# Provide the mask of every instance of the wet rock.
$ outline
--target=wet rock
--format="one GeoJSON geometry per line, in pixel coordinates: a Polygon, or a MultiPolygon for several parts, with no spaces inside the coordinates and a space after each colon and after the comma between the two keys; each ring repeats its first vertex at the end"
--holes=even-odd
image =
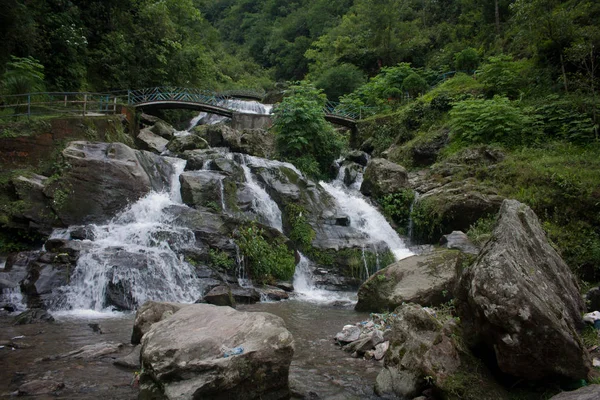
{"type": "Polygon", "coordinates": [[[433,253],[405,258],[377,272],[361,285],[358,292],[358,300],[355,309],[359,311],[382,312],[392,310],[405,302],[411,302],[426,306],[436,306],[449,301],[452,297],[453,288],[456,281],[456,268],[461,259],[460,252],[455,250],[438,250],[433,253]]]}
{"type": "Polygon", "coordinates": [[[44,194],[44,190],[45,186],[48,181],[47,177],[35,174],[28,176],[20,176],[12,180],[15,191],[22,205],[19,214],[19,216],[30,221],[30,227],[35,229],[42,233],[50,234],[52,226],[58,224],[58,220],[52,208],[50,198],[44,194]]]}
{"type": "Polygon", "coordinates": [[[267,300],[274,301],[279,301],[284,300],[289,298],[288,292],[282,289],[275,287],[268,286],[264,287],[258,289],[260,293],[262,298],[263,295],[267,300]]]}
{"type": "Polygon", "coordinates": [[[154,134],[167,140],[169,140],[174,137],[175,130],[172,126],[163,121],[159,119],[158,119],[150,129],[150,131],[154,134]]]}
{"type": "Polygon", "coordinates": [[[397,192],[408,187],[408,175],[406,169],[399,165],[384,159],[371,159],[368,164],[364,174],[364,179],[360,189],[363,194],[374,197],[379,197],[397,192]]]}
{"type": "Polygon", "coordinates": [[[176,137],[169,142],[167,146],[168,150],[176,154],[180,154],[187,150],[204,149],[209,147],[208,143],[204,139],[199,136],[195,135],[188,135],[176,137]]]}
{"type": "Polygon", "coordinates": [[[353,325],[347,325],[343,327],[342,331],[336,334],[335,339],[339,342],[346,343],[350,343],[355,341],[359,339],[362,330],[358,327],[353,325]]]}
{"type": "Polygon", "coordinates": [[[35,308],[43,308],[50,297],[54,289],[66,285],[69,279],[69,275],[73,267],[66,256],[61,257],[51,253],[45,253],[49,254],[51,259],[57,262],[50,264],[39,262],[33,262],[28,269],[28,273],[21,283],[21,288],[22,292],[26,297],[28,306],[35,308]],[[65,260],[66,263],[60,262],[65,260]]]}
{"type": "Polygon", "coordinates": [[[37,396],[47,394],[53,394],[59,391],[65,387],[64,383],[51,380],[35,380],[22,384],[18,389],[18,396],[37,396]]]}
{"type": "Polygon", "coordinates": [[[357,164],[353,163],[344,163],[344,172],[343,181],[345,185],[350,186],[354,184],[357,180],[359,176],[363,171],[363,167],[357,164]]]}
{"type": "Polygon", "coordinates": [[[227,147],[233,152],[241,153],[259,157],[268,158],[272,157],[275,153],[275,142],[274,135],[267,130],[261,129],[251,129],[237,130],[223,124],[205,125],[195,128],[194,132],[205,138],[211,147],[227,147]]]}
{"type": "Polygon", "coordinates": [[[211,290],[204,296],[204,300],[210,304],[220,306],[224,306],[235,307],[236,301],[233,296],[231,290],[228,286],[223,285],[215,287],[211,290]]]}
{"type": "Polygon", "coordinates": [[[62,153],[65,162],[70,166],[59,179],[44,188],[44,194],[52,199],[52,207],[64,225],[77,225],[104,222],[123,209],[127,204],[132,203],[153,189],[159,191],[169,189],[173,168],[165,159],[149,152],[134,150],[121,143],[97,143],[78,141],[70,143],[62,153]]]}
{"type": "Polygon", "coordinates": [[[291,282],[277,281],[275,284],[276,287],[281,289],[287,292],[292,292],[294,291],[294,287],[292,283],[291,282]]]}
{"type": "Polygon", "coordinates": [[[240,399],[258,398],[281,399],[289,398],[288,376],[291,360],[294,352],[292,335],[286,330],[282,319],[271,314],[239,312],[231,308],[202,304],[194,304],[181,309],[170,318],[154,324],[148,333],[143,337],[141,356],[143,373],[140,378],[140,398],[155,396],[167,399],[198,398],[217,398],[240,399]],[[231,356],[223,357],[231,351],[231,356]]]}
{"type": "Polygon", "coordinates": [[[141,345],[136,345],[131,352],[127,355],[123,357],[117,358],[113,363],[113,364],[121,367],[130,369],[135,370],[139,370],[141,367],[140,359],[141,351],[141,345]]]}
{"type": "Polygon", "coordinates": [[[260,294],[255,288],[233,287],[231,289],[231,293],[236,303],[243,304],[252,304],[256,303],[260,301],[260,294]]]}
{"type": "Polygon", "coordinates": [[[440,241],[440,245],[446,248],[451,249],[456,249],[461,251],[465,253],[476,255],[479,253],[479,248],[473,244],[465,233],[460,231],[453,231],[452,233],[442,236],[440,241]]]}
{"type": "Polygon", "coordinates": [[[216,211],[222,211],[222,203],[226,200],[220,196],[224,196],[224,181],[226,176],[218,172],[208,171],[189,171],[181,174],[180,177],[182,199],[184,203],[192,207],[202,207],[212,209],[216,211]]]}
{"type": "Polygon", "coordinates": [[[95,235],[93,226],[72,226],[69,230],[70,238],[76,240],[95,240],[95,235]]]}
{"type": "Polygon", "coordinates": [[[188,171],[200,170],[204,168],[205,164],[215,159],[224,157],[224,156],[228,149],[218,148],[210,148],[208,149],[202,149],[188,150],[183,152],[180,156],[187,161],[186,165],[185,170],[188,171]]]}
{"type": "Polygon", "coordinates": [[[84,346],[76,350],[62,354],[56,357],[52,357],[51,359],[61,359],[65,358],[76,359],[83,359],[87,360],[98,359],[108,355],[120,352],[124,345],[122,343],[110,342],[102,342],[84,346]]]}
{"type": "Polygon", "coordinates": [[[158,121],[162,121],[157,117],[149,114],[143,113],[140,116],[140,123],[146,126],[152,126],[158,122],[158,121]]]}
{"type": "Polygon", "coordinates": [[[15,317],[14,322],[15,325],[23,325],[27,324],[38,323],[53,322],[54,318],[46,311],[41,309],[30,309],[15,317]]]}
{"type": "Polygon", "coordinates": [[[529,207],[515,200],[505,200],[502,204],[497,223],[491,238],[484,247],[474,264],[463,272],[458,287],[459,313],[466,335],[470,342],[486,346],[489,350],[494,352],[501,371],[514,376],[533,380],[561,376],[573,379],[585,379],[590,369],[591,360],[577,332],[584,327],[581,316],[585,308],[575,279],[569,268],[549,243],[537,217],[529,207]]]}
{"type": "Polygon", "coordinates": [[[506,391],[495,383],[486,369],[455,339],[459,335],[457,326],[451,322],[443,325],[419,305],[407,304],[396,309],[390,341],[390,347],[385,356],[384,367],[376,378],[375,392],[381,396],[397,396],[401,398],[412,398],[422,393],[425,388],[433,386],[439,392],[461,393],[461,398],[473,400],[500,400],[508,398],[506,391]]]}
{"type": "Polygon", "coordinates": [[[150,151],[155,153],[160,154],[165,151],[169,142],[168,140],[154,133],[153,133],[151,129],[142,129],[139,133],[136,138],[136,143],[140,149],[150,151]]]}
{"type": "Polygon", "coordinates": [[[356,150],[352,151],[351,151],[346,155],[345,160],[350,161],[363,166],[367,166],[369,159],[369,158],[368,154],[362,151],[356,150]]]}
{"type": "Polygon", "coordinates": [[[554,396],[549,399],[551,400],[595,400],[600,399],[600,385],[594,384],[569,392],[563,392],[554,396]]]}
{"type": "Polygon", "coordinates": [[[135,345],[140,343],[144,334],[148,332],[153,324],[162,320],[168,318],[185,306],[185,304],[147,301],[137,310],[131,339],[131,343],[135,345]]]}

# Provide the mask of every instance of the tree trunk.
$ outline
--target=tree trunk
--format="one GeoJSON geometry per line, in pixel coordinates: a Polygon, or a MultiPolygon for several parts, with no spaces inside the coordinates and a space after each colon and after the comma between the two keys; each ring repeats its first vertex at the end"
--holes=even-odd
{"type": "Polygon", "coordinates": [[[495,0],[495,21],[496,31],[497,35],[500,35],[500,20],[499,5],[498,0],[495,0]]]}
{"type": "Polygon", "coordinates": [[[567,93],[569,92],[568,85],[568,81],[567,79],[565,66],[563,53],[561,49],[560,53],[561,71],[562,69],[563,80],[565,92],[567,93]]]}

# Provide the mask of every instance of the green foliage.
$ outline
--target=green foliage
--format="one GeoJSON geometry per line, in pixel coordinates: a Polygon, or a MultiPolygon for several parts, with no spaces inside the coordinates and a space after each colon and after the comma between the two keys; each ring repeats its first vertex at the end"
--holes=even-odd
{"type": "Polygon", "coordinates": [[[286,215],[290,228],[289,238],[295,243],[299,245],[301,249],[309,248],[316,235],[314,230],[307,220],[306,215],[306,210],[300,205],[293,203],[289,203],[285,208],[286,215]]]}
{"type": "Polygon", "coordinates": [[[11,61],[6,64],[6,69],[2,77],[2,81],[0,85],[2,93],[12,95],[44,91],[44,66],[37,60],[32,57],[19,58],[11,55],[11,61]]]}
{"type": "Polygon", "coordinates": [[[239,229],[236,236],[236,242],[239,247],[242,254],[250,275],[255,282],[262,283],[269,282],[274,279],[289,280],[292,278],[295,270],[295,260],[294,253],[290,251],[280,237],[273,239],[266,236],[264,230],[253,225],[247,225],[239,229]]]}
{"type": "Polygon", "coordinates": [[[213,267],[222,270],[227,271],[231,271],[235,268],[236,264],[234,259],[227,253],[221,250],[215,249],[209,249],[209,264],[213,267]]]}
{"type": "Polygon", "coordinates": [[[397,229],[400,233],[405,234],[407,233],[407,229],[410,217],[410,209],[415,197],[415,193],[409,189],[405,189],[395,193],[389,194],[377,199],[377,201],[381,207],[385,216],[392,220],[397,225],[397,229]]]}
{"type": "Polygon", "coordinates": [[[469,229],[466,233],[470,240],[476,245],[481,246],[490,238],[494,227],[496,222],[496,215],[490,215],[490,216],[481,218],[471,225],[469,229]]]}
{"type": "Polygon", "coordinates": [[[512,145],[531,142],[534,138],[526,136],[533,120],[521,110],[517,105],[506,98],[497,96],[492,99],[486,100],[479,99],[467,100],[456,103],[450,113],[450,119],[449,123],[452,130],[453,138],[469,143],[500,143],[512,145]]]}
{"type": "Polygon", "coordinates": [[[413,210],[410,216],[412,220],[413,224],[412,239],[420,243],[435,243],[444,233],[442,221],[442,217],[438,209],[436,204],[428,199],[421,199],[413,206],[413,210]]]}
{"type": "Polygon", "coordinates": [[[474,71],[478,67],[479,63],[479,56],[478,51],[470,47],[459,52],[454,55],[454,66],[457,71],[474,71]]]}
{"type": "Polygon", "coordinates": [[[315,89],[312,85],[306,82],[299,82],[291,87],[285,98],[274,110],[275,117],[273,126],[276,136],[276,144],[278,153],[286,160],[296,164],[300,169],[308,175],[316,178],[328,176],[331,164],[340,154],[342,147],[342,140],[325,118],[323,107],[325,103],[325,97],[320,90],[315,89]]]}
{"type": "Polygon", "coordinates": [[[416,97],[420,94],[424,93],[429,87],[425,79],[416,73],[412,73],[405,78],[402,83],[402,90],[408,93],[412,97],[416,97]]]}
{"type": "Polygon", "coordinates": [[[523,90],[527,83],[523,76],[528,65],[527,61],[514,61],[512,56],[501,55],[488,58],[486,62],[482,67],[479,79],[485,86],[487,91],[490,96],[494,95],[507,96],[511,98],[516,98],[523,90]]]}
{"type": "Polygon", "coordinates": [[[361,86],[365,81],[365,77],[362,71],[352,64],[345,63],[337,65],[327,70],[319,76],[315,83],[315,87],[322,89],[327,96],[327,98],[333,101],[338,101],[341,96],[351,93],[361,86]]]}

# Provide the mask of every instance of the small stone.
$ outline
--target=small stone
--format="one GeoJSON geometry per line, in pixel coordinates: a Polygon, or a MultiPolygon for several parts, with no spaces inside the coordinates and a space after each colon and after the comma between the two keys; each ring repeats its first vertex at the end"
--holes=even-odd
{"type": "Polygon", "coordinates": [[[344,326],[342,331],[336,334],[335,339],[339,342],[346,343],[350,343],[355,341],[359,339],[361,332],[360,328],[355,326],[349,325],[344,326]]]}
{"type": "Polygon", "coordinates": [[[379,360],[383,359],[389,347],[389,341],[385,341],[385,342],[379,344],[375,346],[374,359],[379,360]]]}

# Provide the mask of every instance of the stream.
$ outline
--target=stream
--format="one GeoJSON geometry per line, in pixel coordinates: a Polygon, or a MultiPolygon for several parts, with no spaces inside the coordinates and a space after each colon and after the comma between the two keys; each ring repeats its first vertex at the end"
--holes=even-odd
{"type": "MultiPolygon", "coordinates": [[[[10,316],[0,316],[0,398],[14,393],[22,383],[38,379],[65,383],[59,398],[88,399],[135,399],[138,391],[132,385],[133,371],[113,366],[114,359],[128,354],[134,316],[132,312],[114,312],[106,299],[121,293],[128,293],[120,299],[124,309],[135,309],[148,300],[191,303],[202,297],[202,285],[195,276],[194,268],[179,255],[180,250],[194,245],[195,239],[192,230],[173,224],[172,209],[186,209],[181,200],[179,178],[185,166],[184,160],[170,159],[174,169],[170,192],[152,192],[130,205],[106,224],[93,226],[93,239],[84,241],[84,246],[68,285],[56,289],[47,305],[56,319],[55,323],[13,326],[10,316]],[[124,343],[120,351],[95,358],[57,357],[85,346],[104,342],[124,343]]],[[[282,318],[295,339],[295,351],[290,370],[290,384],[294,398],[361,399],[377,398],[373,392],[373,385],[382,363],[352,357],[337,346],[333,339],[343,326],[368,319],[368,314],[355,312],[356,293],[332,292],[316,287],[312,274],[316,267],[302,254],[294,276],[295,291],[289,300],[237,306],[239,310],[269,312],[282,318]]],[[[320,184],[349,218],[351,227],[361,234],[366,245],[375,248],[383,242],[397,260],[411,255],[403,241],[371,203],[358,192],[358,185],[346,187],[339,176],[334,182],[320,184]]],[[[281,211],[250,168],[282,166],[299,173],[291,164],[241,155],[240,163],[247,187],[253,195],[252,206],[257,219],[282,232],[281,211]]],[[[53,238],[68,238],[69,230],[61,229],[53,233],[53,238]]],[[[21,303],[19,290],[1,295],[14,297],[14,303],[21,303]]],[[[199,115],[189,126],[193,126],[205,115],[199,115]]],[[[365,279],[371,274],[365,262],[365,279]]]]}

